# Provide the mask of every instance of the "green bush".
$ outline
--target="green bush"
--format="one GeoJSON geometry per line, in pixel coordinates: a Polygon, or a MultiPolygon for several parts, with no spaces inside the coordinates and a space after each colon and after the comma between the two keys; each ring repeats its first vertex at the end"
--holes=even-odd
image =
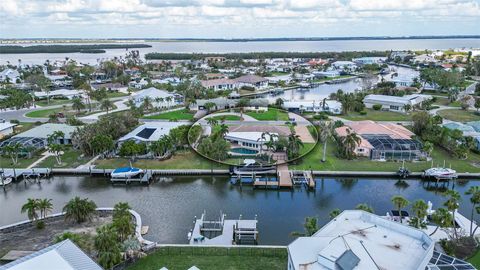
{"type": "Polygon", "coordinates": [[[37,224],[35,225],[37,229],[41,230],[45,228],[45,224],[44,221],[41,220],[35,223],[37,224]]]}
{"type": "Polygon", "coordinates": [[[13,119],[15,120],[10,120],[10,123],[14,124],[18,124],[21,122],[19,120],[13,119]]]}
{"type": "Polygon", "coordinates": [[[382,105],[378,104],[374,104],[372,107],[373,109],[378,111],[379,110],[382,108],[382,105]]]}
{"type": "Polygon", "coordinates": [[[327,120],[328,118],[328,116],[324,113],[319,113],[321,114],[317,114],[313,116],[314,119],[319,120],[327,120]]]}
{"type": "Polygon", "coordinates": [[[358,113],[361,115],[367,115],[367,112],[363,110],[358,113]]]}

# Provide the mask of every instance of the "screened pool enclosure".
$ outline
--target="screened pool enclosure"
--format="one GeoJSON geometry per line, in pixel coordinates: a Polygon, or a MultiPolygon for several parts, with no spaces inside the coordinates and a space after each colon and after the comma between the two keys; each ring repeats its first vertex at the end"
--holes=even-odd
{"type": "Polygon", "coordinates": [[[422,145],[419,141],[411,139],[394,139],[387,135],[362,135],[362,137],[368,141],[372,145],[372,149],[370,152],[370,158],[373,160],[417,160],[425,156],[425,154],[422,150],[422,145]]]}

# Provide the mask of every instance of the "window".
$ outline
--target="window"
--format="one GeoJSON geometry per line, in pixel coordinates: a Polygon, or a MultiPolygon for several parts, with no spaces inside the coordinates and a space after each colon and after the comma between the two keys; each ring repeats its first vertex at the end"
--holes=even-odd
{"type": "Polygon", "coordinates": [[[400,109],[399,106],[390,105],[390,110],[397,110],[398,111],[400,109]]]}
{"type": "Polygon", "coordinates": [[[364,152],[364,149],[362,148],[358,148],[358,152],[364,152]]]}

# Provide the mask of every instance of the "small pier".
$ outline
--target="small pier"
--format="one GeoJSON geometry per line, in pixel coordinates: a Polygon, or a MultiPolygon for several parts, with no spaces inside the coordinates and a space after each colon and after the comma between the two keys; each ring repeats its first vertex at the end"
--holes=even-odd
{"type": "Polygon", "coordinates": [[[309,189],[313,189],[314,190],[316,185],[315,182],[314,178],[311,172],[309,171],[291,171],[290,173],[292,178],[293,184],[296,185],[303,185],[309,189]]]}
{"type": "Polygon", "coordinates": [[[146,171],[146,172],[142,174],[137,177],[127,178],[129,177],[121,178],[111,178],[110,181],[113,184],[129,184],[133,183],[146,184],[146,185],[150,184],[150,183],[153,178],[153,172],[151,171],[146,171]]]}
{"type": "Polygon", "coordinates": [[[20,179],[29,180],[35,180],[35,181],[47,178],[51,175],[51,169],[45,168],[18,169],[13,168],[11,169],[4,169],[0,170],[0,177],[3,179],[11,179],[14,181],[16,181],[20,179]]]}
{"type": "Polygon", "coordinates": [[[288,169],[288,165],[286,164],[282,164],[278,166],[277,171],[277,176],[279,180],[279,186],[282,188],[292,188],[293,186],[292,178],[290,173],[288,169]]]}
{"type": "Polygon", "coordinates": [[[189,244],[192,245],[239,245],[243,244],[254,245],[258,244],[258,239],[257,218],[250,220],[243,220],[241,214],[238,219],[234,220],[226,219],[226,215],[221,212],[219,218],[216,220],[207,220],[205,210],[199,220],[195,217],[193,230],[188,234],[189,244]]]}

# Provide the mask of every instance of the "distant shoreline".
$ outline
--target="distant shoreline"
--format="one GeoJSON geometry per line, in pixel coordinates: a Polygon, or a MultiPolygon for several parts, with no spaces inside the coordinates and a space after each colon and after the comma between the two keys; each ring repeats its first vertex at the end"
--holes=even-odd
{"type": "Polygon", "coordinates": [[[131,49],[148,48],[153,46],[145,44],[102,44],[80,45],[55,45],[51,44],[49,45],[34,45],[30,46],[10,45],[0,46],[0,54],[23,54],[46,53],[95,53],[93,54],[102,53],[106,53],[105,49],[131,49]]]}
{"type": "Polygon", "coordinates": [[[104,39],[86,38],[11,38],[13,39],[4,38],[0,39],[0,44],[11,44],[34,43],[42,44],[57,43],[110,43],[129,42],[133,43],[142,42],[271,42],[294,41],[342,41],[383,40],[429,40],[452,39],[480,39],[480,35],[449,35],[445,36],[394,36],[360,37],[321,37],[271,38],[236,38],[232,39],[218,38],[108,38],[104,39]]]}

